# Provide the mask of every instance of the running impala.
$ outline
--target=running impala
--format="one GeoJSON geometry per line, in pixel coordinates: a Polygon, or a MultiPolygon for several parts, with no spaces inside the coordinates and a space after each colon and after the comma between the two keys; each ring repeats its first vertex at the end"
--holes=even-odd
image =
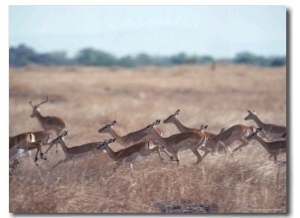
{"type": "MultiPolygon", "coordinates": [[[[248,144],[248,139],[247,141],[245,137],[249,135],[254,131],[254,127],[252,126],[249,127],[244,125],[238,124],[240,125],[235,125],[226,130],[222,128],[219,134],[216,134],[209,132],[203,130],[203,131],[206,135],[208,138],[206,143],[205,146],[201,147],[202,148],[209,148],[211,152],[215,152],[215,151],[219,152],[219,150],[220,146],[227,154],[227,149],[232,154],[234,152],[244,146],[248,144]],[[229,146],[236,141],[238,141],[242,143],[240,146],[233,150],[233,152],[231,150],[229,146]]],[[[181,133],[192,131],[201,131],[199,130],[187,127],[182,124],[177,117],[179,115],[180,111],[181,110],[177,110],[177,111],[162,122],[167,123],[173,123],[178,129],[181,133]]]]}
{"type": "Polygon", "coordinates": [[[105,140],[105,141],[100,143],[97,149],[102,150],[106,150],[107,153],[112,160],[116,161],[116,166],[115,166],[113,171],[115,172],[117,168],[123,164],[130,164],[132,171],[133,167],[132,163],[140,161],[145,156],[147,156],[154,152],[157,152],[162,162],[162,158],[160,152],[160,147],[159,145],[151,149],[149,147],[149,141],[145,142],[141,142],[125,148],[118,151],[113,151],[109,145],[111,143],[115,142],[116,139],[110,139],[109,140],[105,140]]]}
{"type": "Polygon", "coordinates": [[[38,159],[37,157],[39,153],[42,159],[46,160],[46,156],[45,158],[42,152],[42,142],[41,140],[35,141],[34,139],[34,135],[30,132],[25,132],[12,137],[9,137],[9,148],[12,149],[15,147],[19,149],[20,148],[25,150],[26,151],[37,149],[36,155],[34,161],[36,165],[38,165],[37,161],[38,159]]]}
{"type": "MultiPolygon", "coordinates": [[[[193,131],[200,131],[204,132],[207,137],[208,141],[209,140],[216,136],[216,134],[206,131],[204,130],[206,130],[208,126],[207,125],[205,126],[201,125],[199,129],[191,128],[187,127],[181,123],[177,117],[179,115],[180,111],[179,108],[175,113],[171,115],[162,122],[165,123],[173,123],[178,129],[181,133],[183,133],[193,131]]],[[[209,151],[206,146],[200,146],[202,147],[198,147],[206,153],[209,151]]],[[[222,128],[221,133],[223,130],[222,128]]]]}
{"type": "Polygon", "coordinates": [[[52,145],[58,143],[61,145],[63,151],[64,151],[66,158],[62,160],[61,160],[55,165],[54,165],[52,169],[63,163],[73,160],[73,161],[81,158],[85,156],[90,156],[98,152],[97,147],[98,146],[100,142],[92,142],[80,145],[69,147],[67,147],[66,142],[65,144],[64,138],[68,133],[67,129],[66,131],[65,129],[57,138],[51,141],[51,143],[52,145]]]}
{"type": "MultiPolygon", "coordinates": [[[[45,131],[53,130],[55,131],[57,136],[66,128],[66,123],[62,118],[55,116],[43,116],[39,107],[41,105],[47,102],[48,102],[48,96],[46,96],[46,99],[38,104],[37,105],[33,105],[31,100],[29,103],[32,106],[33,110],[31,115],[31,119],[32,118],[36,117],[42,127],[45,131]]],[[[57,148],[57,144],[56,147],[56,152],[58,152],[57,148]]],[[[52,147],[51,145],[50,149],[52,147]]]]}
{"type": "Polygon", "coordinates": [[[173,160],[177,162],[177,165],[180,165],[179,161],[178,152],[184,150],[189,149],[194,153],[197,158],[196,165],[200,163],[209,152],[210,151],[206,149],[206,151],[203,157],[203,159],[197,150],[198,147],[204,146],[204,145],[207,140],[207,136],[201,131],[191,131],[172,135],[166,138],[161,137],[157,132],[154,127],[159,124],[161,120],[156,120],[155,122],[149,125],[140,131],[143,133],[147,134],[147,137],[155,139],[161,147],[165,148],[167,152],[173,155],[173,160]]]}
{"type": "Polygon", "coordinates": [[[192,131],[204,131],[204,133],[208,136],[206,137],[211,138],[215,136],[216,136],[216,134],[209,132],[205,131],[207,129],[207,125],[205,126],[201,125],[199,129],[191,128],[187,127],[181,123],[177,117],[179,115],[180,111],[179,108],[175,113],[171,115],[162,122],[165,123],[173,123],[178,129],[181,133],[192,131]]]}
{"type": "MultiPolygon", "coordinates": [[[[98,130],[98,133],[109,133],[112,137],[116,139],[116,142],[120,144],[125,147],[132,146],[130,145],[136,144],[142,142],[146,142],[148,139],[152,143],[156,145],[158,145],[154,140],[148,137],[147,138],[147,134],[141,132],[140,130],[129,133],[123,136],[120,136],[120,135],[116,133],[113,126],[116,124],[116,120],[111,123],[106,125],[98,130]]],[[[158,127],[154,127],[155,131],[161,136],[163,135],[163,131],[159,128],[158,127]]],[[[168,157],[172,159],[173,158],[163,147],[161,151],[165,153],[168,157]]]]}
{"type": "Polygon", "coordinates": [[[248,139],[254,139],[258,141],[266,150],[270,155],[269,158],[270,160],[273,156],[274,157],[274,161],[276,164],[277,160],[277,156],[281,153],[285,153],[286,151],[286,139],[284,139],[273,141],[266,141],[259,136],[258,135],[262,130],[261,126],[260,128],[257,128],[255,132],[248,137],[248,139]]]}
{"type": "Polygon", "coordinates": [[[273,124],[268,124],[261,121],[257,115],[258,114],[254,111],[247,110],[249,114],[243,119],[248,120],[253,120],[257,125],[258,126],[262,128],[261,135],[270,141],[282,138],[283,135],[286,134],[286,127],[284,126],[273,124]]]}

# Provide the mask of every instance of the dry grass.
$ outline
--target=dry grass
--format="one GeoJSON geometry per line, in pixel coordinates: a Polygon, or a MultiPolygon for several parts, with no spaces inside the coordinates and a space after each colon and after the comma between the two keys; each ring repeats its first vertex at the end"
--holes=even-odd
{"type": "MultiPolygon", "coordinates": [[[[98,134],[96,130],[114,120],[118,120],[115,129],[122,135],[140,129],[158,119],[163,119],[180,109],[179,119],[187,126],[197,128],[202,124],[208,124],[210,132],[219,132],[222,127],[227,128],[236,124],[254,125],[252,121],[243,121],[248,109],[255,109],[264,122],[286,125],[286,68],[266,68],[232,65],[218,65],[215,71],[211,71],[209,66],[184,66],[169,68],[150,67],[135,69],[80,67],[48,67],[30,66],[18,69],[10,69],[9,80],[9,132],[10,136],[26,131],[33,131],[42,129],[36,119],[30,118],[32,110],[28,102],[39,103],[48,93],[50,101],[41,106],[43,115],[58,115],[66,120],[69,133],[65,140],[69,147],[95,141],[101,141],[112,136],[105,134],[98,134]]],[[[223,154],[209,155],[198,166],[194,166],[196,158],[191,151],[180,152],[181,164],[180,168],[168,161],[163,165],[156,154],[151,155],[134,165],[134,172],[127,166],[121,166],[116,173],[111,172],[115,163],[104,153],[99,152],[93,156],[65,163],[50,171],[52,166],[65,157],[60,147],[58,155],[52,150],[47,161],[41,160],[38,168],[33,164],[33,157],[22,156],[20,165],[15,171],[9,182],[9,211],[15,213],[161,213],[164,207],[171,213],[177,206],[182,213],[187,205],[196,205],[214,209],[201,212],[230,213],[287,213],[287,205],[286,166],[279,166],[268,160],[268,153],[259,145],[255,143],[246,147],[232,158],[223,154]]],[[[166,137],[179,132],[174,125],[168,124],[159,124],[166,137]]],[[[112,149],[117,150],[122,147],[115,143],[112,149]]],[[[285,160],[285,154],[281,154],[278,159],[285,160]]]]}

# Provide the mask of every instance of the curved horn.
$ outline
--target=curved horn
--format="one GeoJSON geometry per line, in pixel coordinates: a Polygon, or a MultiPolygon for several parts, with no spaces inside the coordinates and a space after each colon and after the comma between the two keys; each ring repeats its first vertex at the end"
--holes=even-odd
{"type": "Polygon", "coordinates": [[[40,106],[40,105],[45,103],[48,102],[48,95],[47,95],[45,100],[35,106],[36,107],[40,106]]]}

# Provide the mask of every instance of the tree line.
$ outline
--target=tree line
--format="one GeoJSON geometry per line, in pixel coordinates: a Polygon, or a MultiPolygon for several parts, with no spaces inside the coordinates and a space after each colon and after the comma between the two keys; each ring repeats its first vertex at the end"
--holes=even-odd
{"type": "Polygon", "coordinates": [[[73,65],[90,66],[118,66],[131,68],[143,66],[172,66],[184,64],[200,64],[224,62],[238,64],[244,64],[268,67],[277,67],[286,65],[286,57],[284,56],[267,57],[255,55],[248,52],[241,52],[231,59],[215,59],[211,56],[207,55],[188,55],[183,52],[169,56],[152,56],[145,53],[141,53],[135,56],[129,55],[119,58],[117,58],[113,55],[107,52],[88,47],[80,50],[73,58],[69,58],[66,51],[59,51],[44,53],[38,53],[33,49],[23,44],[17,45],[19,46],[9,48],[9,67],[21,67],[30,64],[35,64],[47,66],[54,66],[58,65],[69,66],[73,65]]]}

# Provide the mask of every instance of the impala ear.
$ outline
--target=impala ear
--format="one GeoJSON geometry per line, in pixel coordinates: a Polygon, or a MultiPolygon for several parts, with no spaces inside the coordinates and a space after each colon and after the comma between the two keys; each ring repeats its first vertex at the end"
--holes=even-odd
{"type": "Polygon", "coordinates": [[[116,124],[117,121],[115,119],[110,125],[112,126],[116,124]]]}
{"type": "Polygon", "coordinates": [[[159,122],[162,120],[158,119],[154,122],[153,126],[155,126],[161,123],[159,122]]]}

